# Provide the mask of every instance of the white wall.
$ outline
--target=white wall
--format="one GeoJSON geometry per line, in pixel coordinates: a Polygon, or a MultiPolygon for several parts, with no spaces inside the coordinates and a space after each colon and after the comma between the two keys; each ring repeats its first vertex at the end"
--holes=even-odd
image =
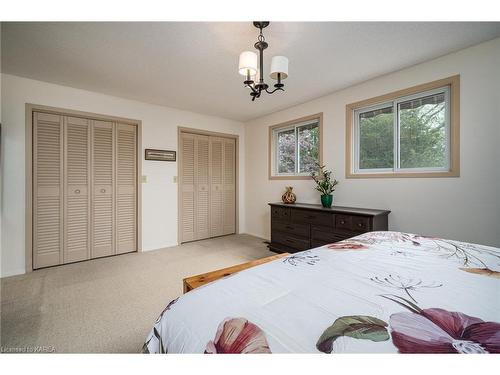
{"type": "Polygon", "coordinates": [[[299,202],[319,203],[319,196],[310,181],[268,181],[268,126],[319,112],[324,112],[324,160],[340,182],[334,196],[335,204],[341,205],[388,209],[392,210],[389,219],[391,229],[499,246],[500,242],[500,38],[369,81],[271,115],[246,123],[246,185],[246,232],[269,239],[270,223],[268,202],[279,201],[285,185],[293,186],[299,202]],[[450,76],[461,74],[461,178],[417,178],[345,180],[345,105],[349,103],[450,76]]]}
{"type": "MultiPolygon", "coordinates": [[[[496,39],[332,94],[244,124],[235,121],[133,101],[4,74],[1,75],[1,114],[2,130],[1,159],[2,167],[1,276],[23,273],[25,264],[24,236],[25,152],[25,102],[137,119],[143,121],[143,147],[177,150],[177,125],[240,135],[240,231],[269,239],[270,220],[267,203],[279,200],[285,185],[293,185],[299,201],[319,203],[319,198],[310,181],[269,181],[267,177],[268,126],[318,112],[324,112],[325,161],[341,182],[335,194],[335,204],[390,209],[390,229],[414,232],[500,246],[500,39],[496,39]],[[344,167],[345,127],[345,104],[453,75],[461,74],[461,177],[432,179],[382,179],[346,180],[344,167]]],[[[177,186],[173,182],[173,176],[177,175],[177,164],[143,161],[143,175],[147,175],[149,181],[143,185],[143,250],[149,250],[177,244],[177,186]]]]}
{"type": "MultiPolygon", "coordinates": [[[[25,216],[25,103],[31,103],[142,120],[142,135],[143,143],[141,153],[146,148],[177,150],[177,127],[182,126],[240,135],[239,165],[240,169],[240,231],[244,231],[244,176],[245,152],[244,125],[240,122],[138,102],[33,80],[2,74],[1,100],[2,108],[2,158],[3,162],[2,191],[3,208],[2,215],[2,233],[1,276],[24,273],[25,263],[25,216]]],[[[142,184],[142,243],[144,251],[177,245],[177,184],[173,183],[173,177],[177,175],[177,163],[148,161],[142,160],[142,174],[147,176],[147,183],[142,184]]]]}

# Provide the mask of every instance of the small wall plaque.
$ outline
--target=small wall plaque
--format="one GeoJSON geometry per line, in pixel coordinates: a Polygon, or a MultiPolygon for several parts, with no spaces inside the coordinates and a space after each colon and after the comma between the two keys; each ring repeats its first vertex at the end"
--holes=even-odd
{"type": "Polygon", "coordinates": [[[162,161],[176,161],[176,151],[161,150],[155,149],[145,149],[145,160],[162,161]]]}

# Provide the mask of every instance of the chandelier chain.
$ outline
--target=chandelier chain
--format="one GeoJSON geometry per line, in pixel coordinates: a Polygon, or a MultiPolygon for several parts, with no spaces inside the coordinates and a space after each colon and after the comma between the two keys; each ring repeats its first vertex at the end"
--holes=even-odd
{"type": "Polygon", "coordinates": [[[260,42],[264,42],[265,40],[265,38],[262,32],[262,29],[260,29],[260,33],[258,37],[258,41],[260,42]]]}

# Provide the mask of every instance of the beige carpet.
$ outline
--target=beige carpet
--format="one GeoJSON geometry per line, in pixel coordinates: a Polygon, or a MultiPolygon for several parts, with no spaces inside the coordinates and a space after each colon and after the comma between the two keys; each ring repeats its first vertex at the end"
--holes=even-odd
{"type": "Polygon", "coordinates": [[[234,235],[190,243],[155,251],[128,254],[39,270],[29,274],[1,279],[1,344],[3,351],[19,348],[38,346],[53,347],[56,352],[124,352],[135,353],[140,351],[145,338],[157,316],[168,302],[182,294],[182,278],[272,255],[261,239],[247,235],[234,235]]]}

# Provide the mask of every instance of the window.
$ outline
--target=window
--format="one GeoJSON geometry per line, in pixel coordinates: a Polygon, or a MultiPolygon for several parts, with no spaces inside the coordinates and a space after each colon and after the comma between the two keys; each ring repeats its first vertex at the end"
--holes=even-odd
{"type": "Polygon", "coordinates": [[[318,114],[270,127],[270,179],[292,179],[309,178],[310,173],[317,169],[316,163],[321,163],[321,136],[322,114],[318,114]]]}
{"type": "Polygon", "coordinates": [[[347,167],[346,178],[367,177],[446,177],[459,175],[458,134],[458,76],[457,76],[358,103],[347,105],[347,167]]]}

